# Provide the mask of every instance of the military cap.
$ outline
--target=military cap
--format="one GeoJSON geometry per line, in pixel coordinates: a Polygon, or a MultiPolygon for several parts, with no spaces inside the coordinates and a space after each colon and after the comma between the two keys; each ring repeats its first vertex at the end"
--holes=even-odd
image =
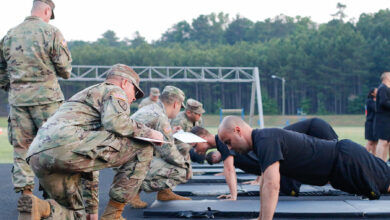
{"type": "Polygon", "coordinates": [[[54,19],[55,18],[54,13],[55,4],[54,3],[52,0],[36,0],[32,1],[35,2],[39,1],[47,4],[51,7],[52,11],[52,14],[50,19],[54,19]]]}
{"type": "Polygon", "coordinates": [[[141,89],[139,85],[140,79],[138,75],[133,69],[126,65],[122,64],[115,64],[117,65],[113,65],[109,71],[108,69],[107,78],[114,75],[122,77],[130,81],[131,81],[138,91],[137,93],[136,91],[136,99],[142,98],[144,96],[144,92],[141,89]]]}
{"type": "Polygon", "coordinates": [[[151,88],[150,89],[150,94],[153,96],[160,96],[160,90],[157,88],[153,87],[151,88]]]}
{"type": "Polygon", "coordinates": [[[186,110],[188,110],[197,114],[202,114],[206,111],[203,108],[203,104],[196,100],[192,99],[188,99],[186,103],[186,110]]]}
{"type": "Polygon", "coordinates": [[[185,108],[184,103],[185,95],[183,91],[180,89],[176,87],[172,86],[166,86],[163,90],[162,94],[167,96],[169,97],[173,97],[179,99],[183,108],[184,106],[185,108]]]}

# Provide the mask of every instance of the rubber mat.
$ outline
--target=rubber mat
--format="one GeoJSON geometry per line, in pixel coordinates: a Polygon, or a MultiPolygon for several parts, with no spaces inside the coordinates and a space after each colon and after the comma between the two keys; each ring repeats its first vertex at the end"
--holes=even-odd
{"type": "MultiPolygon", "coordinates": [[[[192,176],[194,177],[187,182],[188,183],[225,183],[225,177],[223,176],[205,175],[199,175],[197,176],[192,176]]],[[[237,181],[240,182],[250,181],[256,179],[257,176],[253,175],[245,174],[241,175],[237,175],[237,181]]]]}

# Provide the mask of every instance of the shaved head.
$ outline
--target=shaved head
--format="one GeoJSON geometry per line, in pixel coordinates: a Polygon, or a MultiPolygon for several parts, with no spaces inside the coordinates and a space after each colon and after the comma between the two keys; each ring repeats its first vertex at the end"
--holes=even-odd
{"type": "Polygon", "coordinates": [[[249,126],[248,124],[243,121],[240,117],[234,116],[228,116],[224,118],[219,126],[218,130],[233,130],[235,127],[240,126],[249,126]]]}
{"type": "Polygon", "coordinates": [[[233,149],[239,153],[246,153],[252,149],[252,139],[251,137],[253,129],[245,122],[239,117],[235,116],[228,116],[223,119],[218,129],[218,135],[221,141],[227,145],[229,149],[233,149]]]}

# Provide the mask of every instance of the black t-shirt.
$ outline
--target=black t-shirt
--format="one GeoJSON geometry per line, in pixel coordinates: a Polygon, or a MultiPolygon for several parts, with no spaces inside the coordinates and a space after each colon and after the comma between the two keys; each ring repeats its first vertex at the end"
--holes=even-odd
{"type": "Polygon", "coordinates": [[[244,154],[239,154],[232,150],[229,150],[227,146],[218,138],[218,135],[216,135],[215,138],[217,150],[221,153],[221,159],[224,161],[227,157],[232,156],[234,157],[234,165],[235,167],[240,169],[247,173],[249,173],[257,175],[261,175],[261,171],[259,165],[258,160],[255,154],[252,152],[248,154],[242,155],[244,154]]]}
{"type": "Polygon", "coordinates": [[[376,105],[375,101],[371,98],[368,98],[366,102],[366,121],[368,122],[372,122],[374,121],[376,105]]]}
{"type": "Polygon", "coordinates": [[[275,128],[271,128],[269,129],[253,130],[252,134],[253,150],[259,160],[260,169],[264,172],[269,166],[278,161],[280,161],[280,174],[292,178],[306,184],[317,185],[323,185],[327,183],[336,157],[335,148],[337,142],[320,139],[296,132],[275,128]]]}
{"type": "Polygon", "coordinates": [[[319,118],[313,118],[309,119],[303,120],[285,127],[284,128],[284,129],[293,131],[304,134],[322,139],[329,140],[337,140],[338,136],[329,123],[319,118]]]}
{"type": "Polygon", "coordinates": [[[383,84],[380,84],[380,85],[378,88],[376,99],[376,110],[377,116],[382,117],[390,118],[390,88],[383,84]]]}

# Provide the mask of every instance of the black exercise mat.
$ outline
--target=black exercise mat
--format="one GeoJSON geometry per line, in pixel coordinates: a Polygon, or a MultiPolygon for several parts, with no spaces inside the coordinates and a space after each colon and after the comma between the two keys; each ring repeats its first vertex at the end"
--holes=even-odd
{"type": "MultiPolygon", "coordinates": [[[[151,217],[157,216],[166,217],[177,217],[192,218],[196,217],[211,218],[215,217],[232,218],[253,218],[258,216],[260,204],[259,200],[239,200],[235,201],[219,200],[197,200],[195,201],[177,201],[163,202],[155,201],[150,208],[144,211],[144,217],[151,217]]],[[[354,207],[345,201],[279,201],[275,213],[275,217],[304,218],[319,218],[317,217],[326,218],[363,218],[365,214],[362,209],[356,208],[360,201],[354,201],[354,207]]],[[[382,206],[389,205],[388,201],[383,202],[378,200],[374,205],[374,203],[362,204],[367,209],[372,209],[370,212],[380,211],[382,206]]],[[[390,217],[390,212],[381,212],[383,217],[390,217]]]]}
{"type": "MultiPolygon", "coordinates": [[[[225,177],[223,176],[205,175],[199,175],[197,176],[192,176],[194,177],[187,182],[188,183],[225,183],[225,177]]],[[[244,182],[253,180],[257,178],[257,176],[248,174],[243,174],[241,175],[237,175],[237,181],[240,182],[244,182]]]]}

